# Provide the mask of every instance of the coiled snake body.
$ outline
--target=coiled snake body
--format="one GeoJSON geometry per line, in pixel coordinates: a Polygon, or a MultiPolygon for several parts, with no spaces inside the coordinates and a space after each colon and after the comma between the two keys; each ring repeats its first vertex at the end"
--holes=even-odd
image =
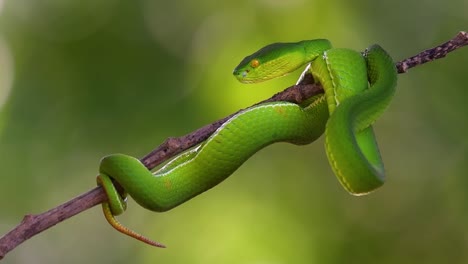
{"type": "Polygon", "coordinates": [[[271,44],[248,56],[234,69],[234,76],[242,83],[253,83],[263,81],[282,76],[310,63],[309,69],[315,80],[323,86],[325,93],[311,98],[301,105],[285,102],[264,103],[239,113],[227,121],[207,140],[196,148],[178,156],[154,173],[150,172],[137,158],[121,154],[116,154],[105,157],[101,162],[99,175],[97,181],[104,189],[108,197],[108,202],[102,204],[107,221],[119,231],[155,246],[164,246],[140,235],[122,226],[114,217],[124,211],[126,207],[125,198],[118,193],[115,187],[117,183],[140,205],[150,210],[161,212],[169,210],[218,184],[229,176],[250,157],[260,149],[275,142],[282,141],[300,145],[311,143],[325,132],[325,149],[333,171],[345,189],[352,194],[359,195],[368,193],[382,185],[384,181],[384,170],[372,127],[374,122],[386,108],[393,96],[395,90],[397,75],[393,60],[379,45],[373,45],[363,53],[345,49],[333,48],[328,40],[318,39],[289,43],[277,43],[271,44]]]}

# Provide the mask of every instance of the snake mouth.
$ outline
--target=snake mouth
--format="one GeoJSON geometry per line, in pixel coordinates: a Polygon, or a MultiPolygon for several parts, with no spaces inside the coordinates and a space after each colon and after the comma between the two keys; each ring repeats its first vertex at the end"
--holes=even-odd
{"type": "Polygon", "coordinates": [[[247,70],[236,70],[236,68],[233,72],[233,75],[237,76],[235,77],[238,78],[245,78],[247,75],[249,71],[247,70]]]}
{"type": "Polygon", "coordinates": [[[233,74],[237,80],[241,82],[242,83],[252,83],[255,82],[251,80],[248,76],[249,70],[236,70],[236,68],[233,72],[233,74]]]}

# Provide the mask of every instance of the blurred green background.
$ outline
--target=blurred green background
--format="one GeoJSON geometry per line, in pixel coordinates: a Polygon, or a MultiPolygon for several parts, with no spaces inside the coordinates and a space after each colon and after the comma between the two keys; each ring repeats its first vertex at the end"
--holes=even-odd
{"type": "MultiPolygon", "coordinates": [[[[40,213],[93,188],[100,158],[106,154],[120,152],[142,157],[169,136],[179,136],[269,96],[294,82],[298,74],[254,86],[242,85],[231,76],[232,69],[245,56],[268,43],[328,37],[336,46],[361,50],[373,43],[379,43],[399,60],[446,41],[461,30],[468,30],[468,0],[441,1],[303,0],[210,1],[206,0],[157,1],[77,0],[0,0],[0,234],[6,233],[28,213],[40,213]]],[[[169,246],[167,250],[155,249],[119,234],[106,223],[99,207],[88,210],[31,239],[6,256],[4,263],[235,263],[257,264],[302,263],[462,263],[468,261],[468,169],[467,76],[468,47],[451,54],[446,58],[414,69],[400,77],[396,97],[388,110],[375,126],[388,177],[387,185],[367,197],[353,197],[346,193],[333,175],[324,153],[323,139],[305,147],[277,144],[260,151],[227,180],[212,190],[167,213],[159,214],[143,210],[131,200],[129,211],[119,218],[126,225],[169,246]]]]}

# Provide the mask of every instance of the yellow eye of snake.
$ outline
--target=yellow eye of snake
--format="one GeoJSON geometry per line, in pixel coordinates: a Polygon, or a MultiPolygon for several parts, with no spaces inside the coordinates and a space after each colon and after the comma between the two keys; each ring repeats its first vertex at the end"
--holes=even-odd
{"type": "Polygon", "coordinates": [[[255,68],[259,66],[260,62],[256,59],[255,59],[251,61],[251,67],[255,68]]]}

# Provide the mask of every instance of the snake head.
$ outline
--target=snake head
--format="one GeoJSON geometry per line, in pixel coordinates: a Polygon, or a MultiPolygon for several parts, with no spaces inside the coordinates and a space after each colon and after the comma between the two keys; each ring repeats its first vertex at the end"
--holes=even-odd
{"type": "Polygon", "coordinates": [[[256,83],[283,76],[295,70],[304,64],[305,64],[304,48],[297,48],[298,44],[296,43],[273,43],[262,48],[256,52],[244,58],[234,70],[233,74],[241,83],[256,83]]]}
{"type": "Polygon", "coordinates": [[[238,80],[243,83],[255,83],[264,81],[283,76],[291,72],[308,63],[314,59],[325,50],[329,49],[331,45],[328,40],[320,39],[289,43],[274,43],[264,47],[252,54],[244,58],[234,70],[233,73],[238,80]]]}

